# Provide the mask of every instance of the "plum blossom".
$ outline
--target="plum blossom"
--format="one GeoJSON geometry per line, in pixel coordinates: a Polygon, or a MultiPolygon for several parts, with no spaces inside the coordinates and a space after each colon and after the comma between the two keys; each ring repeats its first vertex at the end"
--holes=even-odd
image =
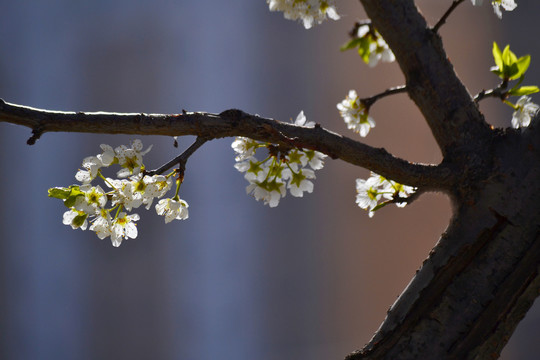
{"type": "MultiPolygon", "coordinates": [[[[175,172],[165,175],[150,175],[143,173],[144,167],[143,156],[150,151],[151,146],[144,150],[141,140],[134,140],[129,147],[124,145],[114,148],[106,144],[101,144],[101,154],[87,157],[83,160],[82,169],[76,173],[76,178],[83,184],[49,189],[49,196],[63,200],[68,209],[63,215],[62,223],[69,225],[74,229],[86,230],[90,224],[89,229],[102,239],[110,236],[113,246],[118,247],[125,238],[136,238],[138,233],[135,222],[140,218],[138,214],[132,214],[126,213],[145,204],[147,210],[151,207],[154,200],[161,198],[172,188],[175,172]],[[116,163],[123,168],[116,175],[123,178],[105,178],[101,173],[101,168],[109,166],[116,163]],[[104,191],[100,185],[92,185],[91,182],[99,177],[109,189],[104,191]]],[[[173,218],[182,219],[187,218],[187,201],[166,199],[156,204],[156,211],[166,216],[166,222],[173,218]]],[[[178,194],[181,181],[177,179],[177,186],[176,193],[178,194]]]]}
{"type": "Polygon", "coordinates": [[[298,197],[303,197],[303,192],[312,193],[314,186],[312,182],[307,179],[314,179],[315,177],[314,171],[309,169],[301,169],[296,173],[292,173],[292,176],[287,186],[293,196],[298,197]]]}
{"type": "Polygon", "coordinates": [[[529,126],[531,119],[535,116],[539,109],[539,105],[532,103],[530,97],[526,96],[521,96],[516,105],[516,109],[512,116],[512,126],[515,128],[525,127],[529,126]]]}
{"type": "Polygon", "coordinates": [[[177,198],[169,199],[171,198],[166,198],[159,201],[155,208],[158,215],[165,216],[165,223],[168,223],[175,219],[182,220],[189,218],[188,209],[189,206],[187,202],[181,199],[177,198]]]}
{"type": "Polygon", "coordinates": [[[514,0],[495,0],[491,2],[494,9],[495,14],[500,18],[498,19],[502,19],[502,15],[501,6],[504,10],[509,11],[510,11],[514,10],[517,6],[517,5],[514,0]]]}
{"type": "Polygon", "coordinates": [[[397,202],[396,200],[403,198],[404,199],[408,197],[417,190],[413,187],[397,183],[373,172],[372,171],[370,176],[367,180],[361,179],[356,179],[356,188],[357,192],[356,201],[359,207],[368,210],[370,218],[374,215],[374,211],[381,206],[395,201],[398,207],[403,207],[408,203],[404,202],[397,202]],[[378,202],[384,200],[383,204],[378,202]]]}
{"type": "Polygon", "coordinates": [[[88,224],[87,219],[88,215],[82,211],[79,211],[74,208],[69,209],[71,210],[66,211],[63,215],[63,224],[69,225],[74,229],[80,228],[82,230],[86,230],[88,224]]]}
{"type": "Polygon", "coordinates": [[[124,238],[131,238],[133,239],[137,237],[138,233],[135,221],[139,220],[140,218],[138,214],[134,214],[128,215],[124,212],[122,212],[112,221],[111,234],[110,233],[112,245],[116,247],[120,246],[124,238]]]}
{"type": "Polygon", "coordinates": [[[78,181],[82,183],[89,183],[96,178],[99,170],[103,165],[102,161],[96,156],[90,156],[83,159],[82,165],[83,169],[79,169],[75,176],[78,181]]]}
{"type": "Polygon", "coordinates": [[[256,150],[259,146],[259,143],[249,138],[245,137],[236,137],[235,141],[231,145],[237,154],[235,161],[242,161],[253,156],[256,150]]]}
{"type": "Polygon", "coordinates": [[[301,111],[297,116],[297,117],[295,120],[294,124],[298,126],[301,126],[309,128],[314,128],[315,126],[315,122],[311,121],[307,121],[307,119],[303,111],[301,111]]]}
{"type": "MultiPolygon", "coordinates": [[[[514,0],[492,0],[491,3],[493,7],[495,14],[500,18],[498,19],[502,19],[502,12],[501,7],[506,11],[510,11],[514,10],[517,6],[517,5],[514,0]]],[[[471,0],[473,6],[481,6],[483,2],[483,0],[471,0]]]]}
{"type": "MultiPolygon", "coordinates": [[[[248,181],[246,192],[257,200],[262,200],[264,204],[273,207],[277,206],[281,198],[286,196],[287,188],[294,197],[302,197],[304,192],[312,193],[314,185],[311,180],[316,178],[314,171],[323,168],[326,155],[315,150],[294,148],[281,150],[280,148],[268,143],[261,143],[251,139],[242,137],[237,137],[231,146],[236,152],[236,161],[235,168],[244,174],[244,178],[248,181]],[[257,149],[265,146],[269,151],[269,155],[263,160],[258,160],[255,155],[257,149]]],[[[302,110],[294,121],[294,125],[310,128],[315,127],[315,123],[307,120],[302,110]]]]}
{"type": "Polygon", "coordinates": [[[118,160],[119,164],[122,168],[117,174],[118,178],[123,178],[140,173],[143,168],[143,156],[151,150],[152,146],[148,147],[146,150],[142,150],[143,146],[141,141],[137,139],[132,141],[130,149],[124,145],[119,146],[115,149],[116,157],[118,160]]]}
{"type": "Polygon", "coordinates": [[[334,4],[334,0],[267,0],[270,11],[283,11],[285,19],[296,20],[300,19],[303,23],[304,27],[307,29],[311,28],[314,24],[319,24],[326,19],[326,17],[336,20],[341,19],[337,12],[334,4]]]}
{"type": "Polygon", "coordinates": [[[361,51],[367,58],[363,56],[364,59],[371,68],[377,65],[379,61],[387,62],[391,62],[395,61],[395,57],[388,45],[380,34],[376,29],[372,28],[370,24],[366,24],[359,26],[356,34],[357,38],[364,40],[369,45],[362,47],[361,51]]]}
{"type": "Polygon", "coordinates": [[[337,104],[337,107],[348,128],[358,133],[363,137],[367,136],[371,128],[375,127],[375,122],[368,112],[365,106],[359,98],[355,90],[350,90],[347,96],[342,102],[337,104]]]}
{"type": "Polygon", "coordinates": [[[112,231],[112,220],[109,211],[102,208],[99,213],[93,221],[89,229],[90,230],[95,232],[99,239],[103,239],[111,235],[112,231]]]}

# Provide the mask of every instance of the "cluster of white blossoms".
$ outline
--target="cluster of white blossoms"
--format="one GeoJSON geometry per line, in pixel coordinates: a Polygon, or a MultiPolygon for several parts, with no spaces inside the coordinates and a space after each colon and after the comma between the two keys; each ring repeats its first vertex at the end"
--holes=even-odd
{"type": "Polygon", "coordinates": [[[367,24],[359,26],[357,33],[357,39],[363,39],[367,43],[363,47],[359,47],[359,52],[363,51],[363,54],[360,54],[366,63],[371,67],[373,67],[377,65],[379,61],[387,62],[391,62],[395,61],[395,56],[381,35],[369,25],[367,24]]]}
{"type": "Polygon", "coordinates": [[[379,32],[370,24],[360,24],[352,39],[342,46],[340,50],[344,51],[352,49],[357,49],[358,53],[364,62],[368,64],[371,68],[375,66],[381,61],[386,62],[391,62],[395,61],[395,56],[379,32]]]}
{"type": "MultiPolygon", "coordinates": [[[[510,11],[514,10],[517,6],[517,5],[514,0],[492,0],[491,3],[493,7],[495,14],[501,19],[502,19],[502,15],[501,6],[505,11],[510,11]]],[[[481,6],[483,2],[483,0],[471,0],[473,6],[481,6]]]]}
{"type": "Polygon", "coordinates": [[[334,0],[267,0],[270,11],[283,11],[285,19],[294,20],[302,20],[304,27],[307,29],[311,28],[314,24],[319,24],[326,19],[326,17],[336,20],[341,19],[337,12],[334,4],[334,0]]]}
{"type": "MultiPolygon", "coordinates": [[[[314,171],[324,167],[323,159],[327,156],[314,150],[304,149],[290,149],[283,151],[270,143],[263,143],[244,137],[237,137],[231,146],[237,154],[235,158],[236,162],[235,167],[240,172],[245,173],[244,177],[249,183],[246,188],[246,192],[253,195],[257,201],[261,200],[271,207],[277,207],[281,198],[286,196],[287,188],[294,197],[302,197],[305,192],[312,193],[314,185],[311,180],[316,178],[314,171]],[[258,148],[268,148],[268,156],[263,160],[258,160],[255,156],[258,148]]],[[[314,122],[306,122],[306,118],[302,110],[295,121],[295,125],[307,127],[314,127],[314,122]]]]}
{"type": "Polygon", "coordinates": [[[355,90],[350,90],[347,96],[342,102],[337,104],[337,108],[347,125],[348,129],[351,129],[363,137],[367,136],[371,128],[375,126],[375,122],[368,112],[364,104],[360,100],[355,90]]]}
{"type": "MultiPolygon", "coordinates": [[[[144,175],[143,156],[149,151],[151,147],[143,151],[143,146],[141,140],[133,140],[130,147],[122,145],[114,149],[110,146],[105,144],[101,144],[102,154],[85,158],[82,164],[82,168],[76,173],[75,178],[82,183],[67,188],[59,187],[49,189],[49,196],[61,199],[69,209],[63,214],[63,223],[77,229],[94,231],[99,238],[103,239],[110,236],[113,246],[118,247],[124,239],[137,237],[138,232],[135,222],[140,219],[139,214],[130,214],[126,213],[145,204],[146,210],[150,209],[154,199],[161,198],[172,188],[174,171],[167,175],[144,175]],[[113,164],[118,164],[121,168],[117,173],[117,179],[103,177],[102,169],[113,164]],[[110,190],[106,191],[99,185],[94,186],[90,183],[99,177],[110,190]],[[107,207],[109,201],[111,205],[107,207]]],[[[158,214],[164,216],[166,224],[174,219],[188,219],[188,204],[178,197],[179,182],[177,179],[177,188],[175,196],[171,198],[161,199],[155,207],[158,214]]]]}
{"type": "Polygon", "coordinates": [[[512,116],[512,126],[515,128],[525,127],[529,126],[531,120],[537,113],[540,107],[536,104],[531,101],[530,97],[526,96],[522,96],[518,101],[515,106],[515,110],[512,116]]]}
{"type": "Polygon", "coordinates": [[[404,202],[396,202],[396,199],[403,199],[408,197],[417,190],[410,186],[403,185],[391,180],[389,180],[373,172],[372,171],[370,176],[367,180],[359,179],[356,180],[356,187],[357,193],[356,202],[360,208],[365,209],[369,211],[369,216],[372,217],[375,211],[388,204],[393,202],[399,207],[403,207],[408,203],[404,202]],[[382,200],[382,203],[378,203],[382,200]]]}

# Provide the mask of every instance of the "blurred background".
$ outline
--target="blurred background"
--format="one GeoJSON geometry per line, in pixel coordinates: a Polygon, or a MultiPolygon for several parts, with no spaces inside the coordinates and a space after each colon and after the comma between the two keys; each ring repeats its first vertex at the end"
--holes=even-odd
{"type": "MultiPolygon", "coordinates": [[[[201,148],[190,160],[180,196],[190,204],[190,219],[166,224],[154,212],[140,209],[139,236],[114,249],[109,240],[100,241],[92,231],[75,231],[61,223],[64,207],[59,200],[46,198],[48,187],[73,185],[75,173],[84,157],[100,153],[99,144],[126,145],[133,137],[84,134],[47,133],[32,147],[25,145],[31,130],[0,122],[0,359],[300,359],[339,359],[368,342],[389,308],[414,274],[449,222],[452,206],[442,194],[427,194],[406,208],[387,207],[370,219],[355,203],[355,178],[366,178],[370,172],[339,161],[327,160],[325,168],[317,173],[314,192],[301,199],[288,196],[272,209],[245,195],[246,180],[235,170],[231,139],[215,140],[201,148]]],[[[0,1],[0,97],[10,102],[54,110],[177,113],[181,110],[219,112],[232,107],[288,122],[303,109],[308,118],[331,130],[356,138],[340,119],[336,106],[352,88],[363,98],[404,82],[396,63],[367,68],[355,52],[339,52],[355,20],[366,17],[359,1],[337,1],[342,21],[329,21],[308,31],[300,24],[283,19],[282,13],[270,13],[264,0],[213,1],[69,0],[29,1],[0,1]]],[[[489,72],[493,39],[520,55],[531,53],[532,61],[526,84],[540,84],[540,47],[534,45],[531,25],[540,11],[540,3],[520,1],[517,9],[498,20],[489,4],[475,8],[466,0],[441,30],[449,57],[472,94],[497,85],[497,78],[489,72]]],[[[438,163],[442,158],[419,112],[404,94],[382,100],[371,109],[377,124],[365,141],[414,162],[438,163]]],[[[502,359],[537,359],[539,351],[540,309],[535,305],[520,325],[503,354],[502,359]]],[[[144,146],[154,145],[145,162],[152,169],[169,160],[193,141],[190,137],[180,139],[180,149],[174,149],[171,137],[141,136],[144,146]]],[[[490,98],[480,104],[490,124],[509,127],[512,109],[490,98]]],[[[416,1],[431,25],[435,23],[452,1],[416,1]]]]}

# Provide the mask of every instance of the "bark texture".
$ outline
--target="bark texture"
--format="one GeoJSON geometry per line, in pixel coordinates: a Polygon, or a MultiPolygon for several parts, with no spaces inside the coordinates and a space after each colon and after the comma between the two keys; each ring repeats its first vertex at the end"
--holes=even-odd
{"type": "Polygon", "coordinates": [[[391,308],[386,319],[371,341],[361,351],[348,355],[348,359],[496,359],[516,327],[539,294],[540,284],[538,269],[540,262],[540,185],[540,149],[538,119],[527,129],[502,131],[489,129],[476,105],[455,73],[445,54],[439,36],[429,28],[412,1],[398,0],[379,1],[361,0],[373,23],[390,45],[406,77],[410,97],[422,111],[444,155],[444,161],[461,177],[446,190],[452,196],[455,208],[452,222],[405,291],[391,308]]]}
{"type": "Polygon", "coordinates": [[[537,129],[533,127],[522,131],[511,130],[496,136],[491,149],[491,167],[485,178],[472,187],[458,189],[458,193],[469,195],[465,198],[456,198],[456,212],[451,224],[407,288],[392,307],[385,321],[368,345],[361,351],[348,355],[348,359],[496,359],[518,324],[539,294],[540,288],[539,266],[540,262],[540,223],[538,215],[540,211],[540,142],[537,129]]]}

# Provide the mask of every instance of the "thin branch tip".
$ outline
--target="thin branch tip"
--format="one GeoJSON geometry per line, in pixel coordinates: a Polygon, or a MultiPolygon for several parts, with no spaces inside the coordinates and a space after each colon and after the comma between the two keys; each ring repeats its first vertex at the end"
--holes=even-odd
{"type": "Polygon", "coordinates": [[[32,130],[32,134],[30,138],[27,141],[27,145],[33,145],[39,140],[41,136],[44,132],[42,128],[39,127],[32,130]]]}
{"type": "Polygon", "coordinates": [[[199,148],[205,143],[211,139],[199,136],[192,145],[188,148],[181,154],[177,156],[165,164],[158,168],[153,170],[147,171],[145,174],[151,176],[156,175],[160,175],[174,166],[178,164],[182,173],[185,169],[185,166],[190,156],[199,148]]]}
{"type": "Polygon", "coordinates": [[[432,29],[433,32],[437,33],[440,28],[446,23],[446,21],[450,15],[464,0],[454,0],[452,4],[448,10],[443,15],[432,29]]]}
{"type": "Polygon", "coordinates": [[[398,86],[390,88],[382,92],[367,98],[360,99],[360,102],[362,102],[366,108],[368,110],[374,103],[380,99],[388,96],[407,92],[408,90],[405,84],[400,86],[398,86]]]}

